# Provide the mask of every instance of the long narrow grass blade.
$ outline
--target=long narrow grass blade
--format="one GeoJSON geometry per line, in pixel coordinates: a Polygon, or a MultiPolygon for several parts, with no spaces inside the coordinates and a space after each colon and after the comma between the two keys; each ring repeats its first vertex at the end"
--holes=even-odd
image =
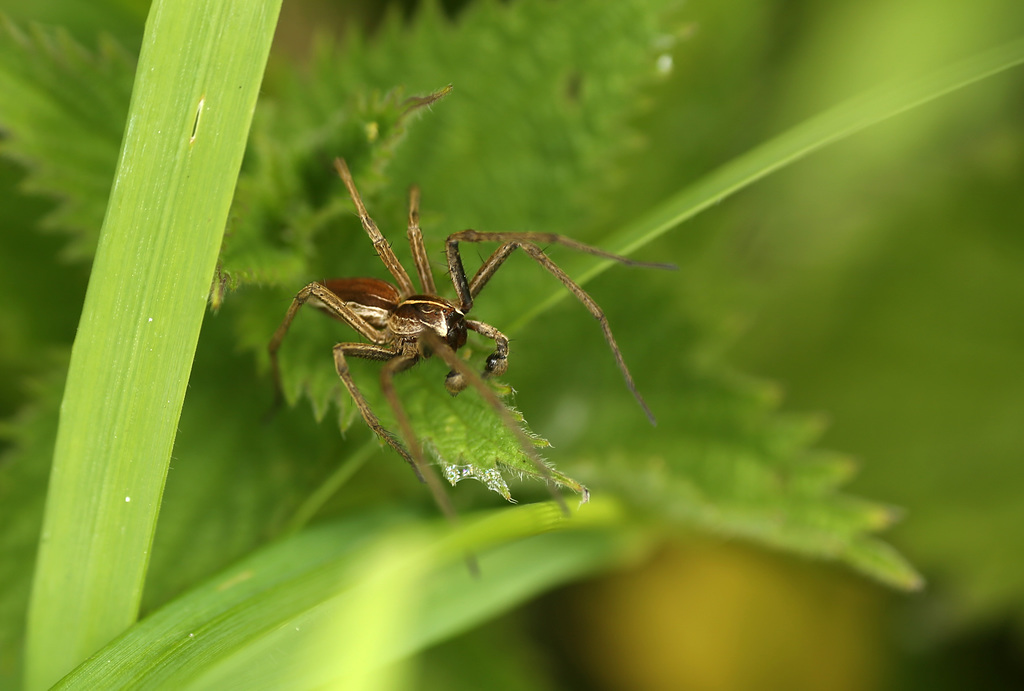
{"type": "MultiPolygon", "coordinates": [[[[223,3],[212,0],[158,0],[150,9],[122,148],[68,373],[30,609],[26,659],[26,685],[30,690],[47,687],[135,621],[170,455],[219,248],[281,0],[223,3]]],[[[40,305],[62,296],[46,295],[44,283],[40,305]]]]}
{"type": "MultiPolygon", "coordinates": [[[[912,81],[894,83],[854,98],[814,117],[722,166],[676,194],[633,223],[610,236],[602,245],[617,254],[629,255],[704,210],[772,173],[828,145],[846,138],[864,129],[998,73],[1024,63],[1024,39],[1018,39],[912,81]]],[[[519,319],[509,330],[513,332],[568,296],[566,291],[558,290],[519,319]]],[[[597,261],[575,280],[582,285],[610,268],[612,261],[597,261]]]]}

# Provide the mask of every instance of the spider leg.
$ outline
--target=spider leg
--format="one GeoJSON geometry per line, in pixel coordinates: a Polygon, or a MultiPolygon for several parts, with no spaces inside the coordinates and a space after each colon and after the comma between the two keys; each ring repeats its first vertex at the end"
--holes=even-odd
{"type": "MultiPolygon", "coordinates": [[[[484,371],[480,374],[485,379],[491,376],[501,376],[506,372],[509,340],[504,334],[492,326],[483,322],[467,319],[466,324],[469,329],[481,334],[495,342],[495,351],[487,358],[484,371]]],[[[468,386],[466,379],[457,371],[453,369],[448,374],[445,383],[447,389],[454,397],[468,386]]]]}
{"type": "MultiPolygon", "coordinates": [[[[403,353],[386,346],[360,343],[340,343],[333,348],[336,371],[348,390],[367,425],[409,463],[418,479],[429,487],[436,503],[453,526],[458,524],[458,517],[448,495],[436,474],[424,459],[422,448],[394,388],[393,378],[395,374],[411,367],[420,357],[415,353],[403,353]],[[386,361],[381,371],[381,388],[394,413],[401,432],[407,443],[409,450],[390,432],[381,424],[352,378],[345,358],[346,354],[353,357],[386,361]]],[[[479,576],[479,567],[473,554],[465,554],[465,560],[471,574],[479,576]]]]}
{"type": "MultiPolygon", "coordinates": [[[[438,336],[430,330],[425,330],[420,336],[428,345],[433,354],[439,357],[468,383],[474,387],[499,415],[508,429],[513,432],[522,448],[539,472],[545,479],[550,492],[564,514],[568,517],[569,511],[564,499],[558,491],[557,486],[548,467],[540,457],[532,441],[513,417],[508,408],[476,372],[472,369],[438,336]]],[[[589,499],[589,491],[583,486],[582,493],[584,503],[589,499]]]]}
{"type": "Polygon", "coordinates": [[[424,479],[417,465],[410,454],[396,437],[382,425],[352,378],[346,358],[346,355],[363,359],[391,362],[399,357],[399,352],[387,346],[361,343],[339,343],[334,346],[333,352],[336,371],[349,393],[367,426],[409,463],[421,481],[424,479]]]}
{"type": "Polygon", "coordinates": [[[543,252],[536,242],[559,244],[628,265],[651,268],[674,269],[674,265],[668,264],[639,262],[597,249],[561,235],[529,232],[503,232],[485,233],[472,230],[466,230],[449,236],[446,245],[447,258],[457,293],[462,304],[461,309],[465,312],[471,308],[475,297],[515,249],[520,248],[560,281],[587,309],[600,324],[602,331],[628,387],[653,426],[656,420],[637,388],[618,346],[604,312],[588,293],[574,281],[543,252]],[[467,281],[458,246],[458,242],[479,242],[494,241],[503,243],[481,266],[471,281],[467,281]]]}
{"type": "Polygon", "coordinates": [[[418,186],[413,185],[410,189],[409,214],[409,219],[407,235],[409,243],[411,247],[416,268],[424,293],[436,296],[437,291],[419,223],[419,213],[420,191],[418,186]]]}
{"type": "Polygon", "coordinates": [[[331,316],[348,324],[361,335],[376,344],[383,345],[388,339],[384,332],[374,327],[348,307],[339,297],[319,282],[314,282],[307,285],[295,296],[283,320],[273,335],[268,347],[275,390],[275,408],[283,402],[284,396],[278,360],[278,352],[296,314],[302,306],[312,299],[331,316]]]}
{"type": "Polygon", "coordinates": [[[346,186],[355,205],[362,225],[371,240],[378,255],[394,278],[402,295],[406,297],[415,293],[411,279],[386,240],[370,217],[356,188],[354,181],[345,161],[340,158],[336,158],[334,164],[337,171],[346,186]]]}
{"type": "Polygon", "coordinates": [[[450,273],[461,304],[461,309],[465,312],[472,308],[473,301],[500,266],[516,248],[529,244],[558,244],[579,251],[630,266],[671,270],[678,269],[674,264],[665,263],[643,262],[635,260],[590,246],[568,237],[552,233],[534,232],[484,232],[469,229],[450,235],[446,242],[446,252],[450,273]],[[504,243],[484,263],[473,277],[472,281],[468,281],[458,247],[458,242],[495,242],[504,243]]]}
{"type": "Polygon", "coordinates": [[[398,354],[388,361],[381,370],[381,386],[384,394],[395,415],[401,433],[409,450],[409,452],[389,441],[410,463],[419,478],[427,484],[441,510],[450,521],[457,524],[457,515],[448,495],[436,474],[426,461],[421,444],[412,427],[411,423],[394,387],[394,375],[410,367],[418,361],[420,355],[413,353],[398,354]]]}

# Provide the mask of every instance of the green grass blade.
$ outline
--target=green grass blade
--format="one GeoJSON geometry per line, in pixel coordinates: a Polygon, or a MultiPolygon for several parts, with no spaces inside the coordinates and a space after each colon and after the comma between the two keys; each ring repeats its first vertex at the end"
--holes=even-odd
{"type": "Polygon", "coordinates": [[[205,0],[156,1],[147,23],[122,149],[69,369],[30,608],[26,660],[27,689],[47,687],[135,621],[172,446],[224,228],[280,4],[279,0],[228,4],[205,0]]]}
{"type": "Polygon", "coordinates": [[[445,526],[417,524],[407,514],[377,513],[315,527],[255,553],[146,618],[64,678],[57,689],[225,688],[317,688],[343,679],[342,689],[374,688],[381,668],[501,612],[552,586],[596,569],[627,547],[602,529],[622,520],[618,505],[607,502],[590,505],[569,519],[551,502],[468,516],[453,534],[445,526]],[[462,557],[468,550],[480,555],[481,577],[469,575],[462,557]]]}
{"type": "MultiPolygon", "coordinates": [[[[864,129],[993,75],[1024,63],[1024,39],[1018,39],[911,81],[892,84],[856,97],[818,115],[722,166],[676,194],[633,223],[611,235],[602,245],[619,254],[628,255],[711,206],[772,173],[828,145],[849,137],[864,129]]],[[[567,297],[567,292],[559,289],[520,318],[509,331],[514,332],[540,314],[567,297]]],[[[578,282],[587,283],[613,265],[608,261],[599,261],[578,277],[578,282]]]]}

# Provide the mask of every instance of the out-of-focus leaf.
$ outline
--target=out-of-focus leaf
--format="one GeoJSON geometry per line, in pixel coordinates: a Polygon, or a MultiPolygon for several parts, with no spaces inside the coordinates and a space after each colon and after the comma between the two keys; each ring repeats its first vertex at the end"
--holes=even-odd
{"type": "Polygon", "coordinates": [[[85,50],[65,31],[36,28],[26,33],[4,19],[0,31],[0,127],[8,136],[0,142],[0,154],[24,164],[30,173],[23,183],[23,190],[57,198],[61,203],[45,220],[44,227],[67,232],[71,237],[65,253],[78,261],[90,258],[94,252],[118,154],[134,76],[134,61],[110,39],[101,40],[97,54],[85,50]]]}
{"type": "MultiPolygon", "coordinates": [[[[892,507],[846,494],[844,488],[857,468],[848,456],[813,448],[825,428],[821,418],[781,413],[779,389],[728,370],[716,357],[726,332],[676,307],[671,323],[660,323],[656,339],[646,332],[623,334],[622,347],[658,424],[652,428],[623,385],[597,334],[586,340],[570,325],[548,326],[544,343],[559,360],[557,381],[551,382],[550,374],[529,369],[514,376],[524,408],[542,407],[538,419],[551,421],[543,431],[559,448],[572,447],[571,458],[561,464],[564,470],[587,485],[596,499],[611,491],[639,515],[684,531],[697,530],[729,538],[739,538],[816,558],[841,561],[889,585],[909,589],[920,587],[921,579],[911,565],[875,536],[900,516],[892,507]],[[548,380],[547,397],[533,393],[548,380]]],[[[612,325],[621,321],[612,313],[612,325]]]]}
{"type": "MultiPolygon", "coordinates": [[[[772,225],[786,226],[762,261],[776,269],[751,278],[761,313],[739,355],[745,363],[787,381],[796,406],[827,405],[834,420],[824,438],[830,446],[847,449],[866,461],[855,487],[908,508],[908,517],[893,534],[893,541],[936,579],[944,592],[944,621],[929,627],[928,635],[936,637],[1004,615],[1022,621],[1021,542],[1019,527],[1024,521],[1021,417],[1024,412],[1024,373],[1018,365],[1024,334],[1019,314],[1024,307],[1024,245],[1015,220],[1024,214],[1018,190],[1024,140],[1015,118],[1021,79],[1018,74],[978,95],[979,103],[1005,93],[1006,112],[994,127],[987,111],[936,132],[937,141],[897,160],[857,169],[849,161],[859,161],[859,148],[838,152],[829,176],[841,194],[822,212],[835,218],[852,217],[848,228],[819,237],[828,217],[799,221],[781,213],[772,225]],[[864,211],[864,201],[881,189],[887,193],[864,211]],[[778,334],[800,332],[799,341],[783,343],[778,334]],[[898,185],[911,178],[914,186],[898,185]]],[[[796,176],[779,182],[772,199],[799,196],[802,181],[796,176]]]]}
{"type": "Polygon", "coordinates": [[[538,504],[465,519],[464,527],[447,537],[427,526],[409,527],[408,514],[378,513],[322,526],[261,550],[143,620],[63,680],[59,688],[223,688],[227,685],[249,688],[279,688],[285,683],[305,689],[340,681],[348,688],[366,688],[371,679],[379,679],[379,669],[505,610],[543,590],[612,561],[626,559],[634,551],[619,537],[601,530],[618,519],[614,505],[593,506],[567,520],[554,504],[538,504]],[[481,577],[468,574],[461,557],[468,551],[480,554],[481,577]]]}
{"type": "Polygon", "coordinates": [[[57,422],[56,412],[60,405],[67,355],[47,358],[51,370],[48,375],[32,382],[28,389],[33,401],[15,416],[0,423],[0,441],[10,445],[10,449],[0,457],[0,553],[3,557],[0,561],[0,688],[14,688],[21,674],[27,606],[41,523],[57,422]]]}

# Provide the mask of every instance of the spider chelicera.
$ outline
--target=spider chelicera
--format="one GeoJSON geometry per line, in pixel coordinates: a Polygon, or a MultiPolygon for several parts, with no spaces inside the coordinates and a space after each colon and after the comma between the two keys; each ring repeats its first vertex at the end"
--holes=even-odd
{"type": "MultiPolygon", "coordinates": [[[[632,266],[672,269],[674,265],[640,262],[601,250],[560,235],[540,232],[480,232],[468,229],[448,236],[446,243],[447,263],[457,297],[454,303],[438,295],[419,225],[419,190],[412,187],[407,233],[422,291],[417,293],[408,274],[368,214],[345,161],[339,158],[333,163],[350,194],[364,228],[382,261],[394,279],[394,285],[376,278],[342,278],[311,282],[298,292],[268,346],[270,361],[278,399],[283,396],[277,353],[296,313],[305,304],[313,305],[331,317],[350,326],[370,343],[342,342],[332,348],[336,370],[367,425],[411,465],[419,478],[427,483],[444,513],[453,518],[455,513],[441,483],[425,461],[423,451],[393,385],[394,375],[435,354],[451,368],[444,385],[453,397],[471,385],[496,410],[553,489],[550,471],[523,430],[484,379],[506,373],[510,340],[494,326],[467,317],[475,299],[505,260],[520,248],[564,284],[597,319],[627,385],[652,424],[655,420],[637,389],[602,310],[592,298],[545,254],[538,244],[557,244],[632,266]],[[351,377],[347,357],[383,361],[381,387],[397,421],[405,444],[383,426],[351,377]],[[483,372],[478,375],[456,353],[467,341],[467,331],[474,331],[493,341],[496,349],[487,357],[483,372]],[[493,242],[502,243],[468,280],[459,251],[459,242],[493,242]]],[[[583,487],[583,501],[589,496],[583,487]]]]}

